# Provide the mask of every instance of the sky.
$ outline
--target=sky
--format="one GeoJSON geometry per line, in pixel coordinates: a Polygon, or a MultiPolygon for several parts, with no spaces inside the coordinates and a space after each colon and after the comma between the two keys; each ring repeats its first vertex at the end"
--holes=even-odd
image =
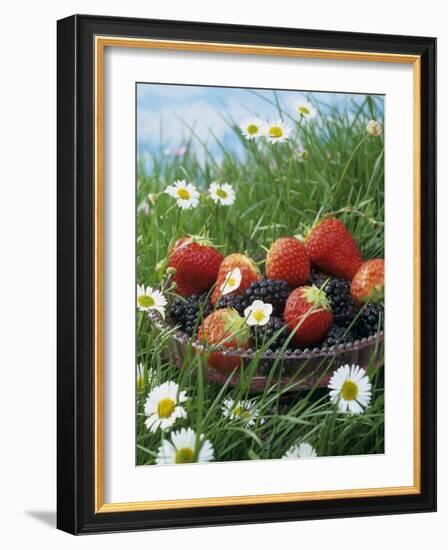
{"type": "MultiPolygon", "coordinates": [[[[202,147],[198,140],[206,142],[212,153],[219,158],[221,151],[216,138],[229,150],[236,154],[242,154],[242,149],[237,138],[225,119],[231,118],[238,123],[249,117],[254,115],[266,120],[278,119],[278,112],[274,102],[274,92],[270,90],[158,84],[137,83],[137,154],[146,157],[147,163],[152,154],[168,155],[177,153],[191,134],[192,127],[198,139],[193,145],[200,157],[202,147]]],[[[365,99],[366,95],[322,92],[277,91],[276,95],[283,109],[292,115],[295,101],[303,99],[319,106],[320,114],[329,114],[333,106],[350,114],[365,99]]],[[[373,96],[382,111],[382,96],[373,96]]]]}

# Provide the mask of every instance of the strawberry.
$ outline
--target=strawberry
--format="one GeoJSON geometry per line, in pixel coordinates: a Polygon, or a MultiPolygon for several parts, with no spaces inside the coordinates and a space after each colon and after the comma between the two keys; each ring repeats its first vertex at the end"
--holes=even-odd
{"type": "Polygon", "coordinates": [[[197,241],[193,238],[185,237],[176,241],[169,256],[168,263],[168,267],[176,269],[173,279],[177,286],[177,292],[182,296],[186,297],[196,294],[201,294],[208,291],[216,281],[223,256],[206,241],[197,241]]]}
{"type": "MultiPolygon", "coordinates": [[[[251,341],[251,331],[244,318],[240,316],[236,310],[229,308],[216,310],[208,315],[200,327],[198,333],[198,339],[201,343],[216,346],[218,345],[227,348],[249,349],[251,341]]],[[[240,366],[241,362],[240,356],[232,355],[226,355],[218,351],[212,351],[208,357],[208,362],[212,367],[222,370],[232,370],[240,366]]]]}
{"type": "Polygon", "coordinates": [[[367,302],[382,302],[384,299],[384,260],[379,258],[365,261],[356,273],[351,283],[351,293],[354,300],[360,305],[367,302]]]}
{"type": "Polygon", "coordinates": [[[261,276],[260,271],[251,258],[239,253],[234,253],[225,257],[220,266],[215,287],[211,297],[211,302],[214,306],[223,294],[243,294],[246,289],[255,281],[259,280],[261,276]],[[228,280],[231,275],[235,275],[232,280],[228,280]],[[235,289],[231,290],[234,283],[235,289]],[[237,276],[239,280],[234,280],[237,276]]]}
{"type": "Polygon", "coordinates": [[[362,257],[357,245],[352,236],[341,221],[334,218],[329,218],[322,221],[312,228],[305,240],[305,245],[309,253],[312,266],[327,274],[337,277],[351,280],[359,268],[362,262],[362,257]]]}
{"type": "Polygon", "coordinates": [[[269,279],[279,279],[285,281],[293,288],[305,284],[310,279],[310,264],[308,252],[302,242],[295,238],[291,237],[277,239],[271,246],[266,259],[266,274],[269,279]]]}
{"type": "Polygon", "coordinates": [[[322,341],[331,326],[333,322],[333,317],[328,299],[324,290],[313,285],[296,288],[290,295],[287,300],[284,312],[284,318],[291,331],[295,331],[293,335],[293,339],[296,345],[300,347],[304,347],[316,344],[322,341]]]}

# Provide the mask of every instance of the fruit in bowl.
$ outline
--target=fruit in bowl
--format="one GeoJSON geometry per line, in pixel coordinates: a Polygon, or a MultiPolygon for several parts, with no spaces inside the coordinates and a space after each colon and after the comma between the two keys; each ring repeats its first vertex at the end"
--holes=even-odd
{"type": "Polygon", "coordinates": [[[176,271],[173,280],[176,284],[178,294],[185,297],[206,292],[215,283],[223,257],[207,240],[191,237],[185,237],[176,241],[169,255],[168,262],[168,266],[176,271]]]}
{"type": "Polygon", "coordinates": [[[170,257],[169,266],[176,269],[173,278],[180,296],[170,301],[167,322],[154,318],[161,328],[176,327],[170,349],[179,367],[191,348],[204,359],[208,379],[224,384],[231,374],[231,384],[238,384],[240,377],[250,373],[250,384],[253,390],[261,390],[268,384],[277,383],[292,391],[327,384],[331,373],[339,364],[353,363],[365,367],[382,365],[384,317],[384,261],[379,259],[363,262],[356,243],[341,221],[330,219],[319,224],[309,234],[304,243],[293,237],[280,238],[272,244],[266,259],[266,273],[262,274],[253,260],[239,251],[224,257],[209,244],[199,244],[186,237],[176,242],[170,257]]]}

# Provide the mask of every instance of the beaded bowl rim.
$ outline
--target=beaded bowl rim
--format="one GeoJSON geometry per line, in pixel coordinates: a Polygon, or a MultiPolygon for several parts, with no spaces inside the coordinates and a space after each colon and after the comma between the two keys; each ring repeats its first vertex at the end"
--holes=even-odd
{"type": "MultiPolygon", "coordinates": [[[[343,343],[338,344],[328,347],[299,350],[286,349],[283,353],[284,359],[306,359],[318,357],[325,357],[334,356],[342,353],[358,351],[370,346],[374,343],[381,343],[384,339],[384,329],[372,335],[353,342],[343,343]]],[[[192,340],[186,333],[181,330],[177,330],[172,336],[178,343],[183,344],[191,343],[192,347],[203,352],[218,352],[228,356],[238,356],[249,360],[256,357],[260,359],[276,359],[277,355],[277,351],[267,350],[262,353],[256,350],[250,351],[246,349],[240,348],[221,346],[208,346],[192,340]]],[[[159,330],[172,329],[179,325],[173,325],[164,320],[155,312],[149,311],[148,316],[159,330]]]]}

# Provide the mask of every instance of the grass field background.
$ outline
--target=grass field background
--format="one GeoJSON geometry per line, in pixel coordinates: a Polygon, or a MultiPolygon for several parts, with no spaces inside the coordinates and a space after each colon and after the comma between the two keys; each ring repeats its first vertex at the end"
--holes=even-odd
{"type": "MultiPolygon", "coordinates": [[[[291,138],[284,143],[270,144],[266,140],[248,141],[242,135],[238,121],[225,107],[225,102],[218,103],[215,108],[226,129],[218,135],[204,130],[204,120],[200,132],[194,122],[182,120],[182,109],[176,116],[183,130],[175,142],[173,132],[165,132],[159,116],[159,132],[145,148],[145,125],[139,126],[137,201],[137,284],[156,286],[161,285],[165,272],[168,249],[175,240],[187,234],[208,237],[224,255],[233,252],[242,252],[252,257],[263,272],[266,251],[275,238],[302,234],[322,216],[331,214],[342,220],[354,236],[365,259],[384,256],[384,137],[373,138],[366,133],[367,120],[374,119],[384,123],[384,106],[383,97],[297,93],[297,97],[305,97],[317,109],[317,116],[310,121],[296,117],[289,101],[295,94],[239,90],[241,114],[282,119],[293,128],[291,138]],[[202,192],[200,203],[194,210],[181,210],[174,199],[164,193],[166,187],[180,178],[192,183],[202,192]],[[232,206],[218,206],[204,194],[212,181],[231,184],[237,194],[232,206]],[[309,159],[303,162],[298,150],[307,152],[309,159]]],[[[250,393],[247,386],[223,387],[206,382],[200,358],[191,353],[180,371],[164,353],[169,348],[170,330],[160,333],[143,312],[137,312],[137,363],[144,364],[145,382],[137,388],[137,464],[153,464],[165,432],[150,433],[144,425],[144,402],[151,388],[167,380],[176,381],[189,397],[185,405],[189,418],[177,422],[175,427],[189,426],[206,437],[212,443],[217,461],[280,458],[290,446],[305,441],[311,443],[319,456],[382,453],[384,449],[384,388],[382,370],[369,370],[373,387],[372,403],[363,414],[355,416],[340,414],[329,400],[327,389],[317,389],[287,396],[284,389],[274,388],[259,395],[250,393]],[[247,427],[242,419],[230,420],[222,415],[221,407],[224,399],[230,396],[235,399],[252,399],[258,415],[254,426],[247,427]]]]}

